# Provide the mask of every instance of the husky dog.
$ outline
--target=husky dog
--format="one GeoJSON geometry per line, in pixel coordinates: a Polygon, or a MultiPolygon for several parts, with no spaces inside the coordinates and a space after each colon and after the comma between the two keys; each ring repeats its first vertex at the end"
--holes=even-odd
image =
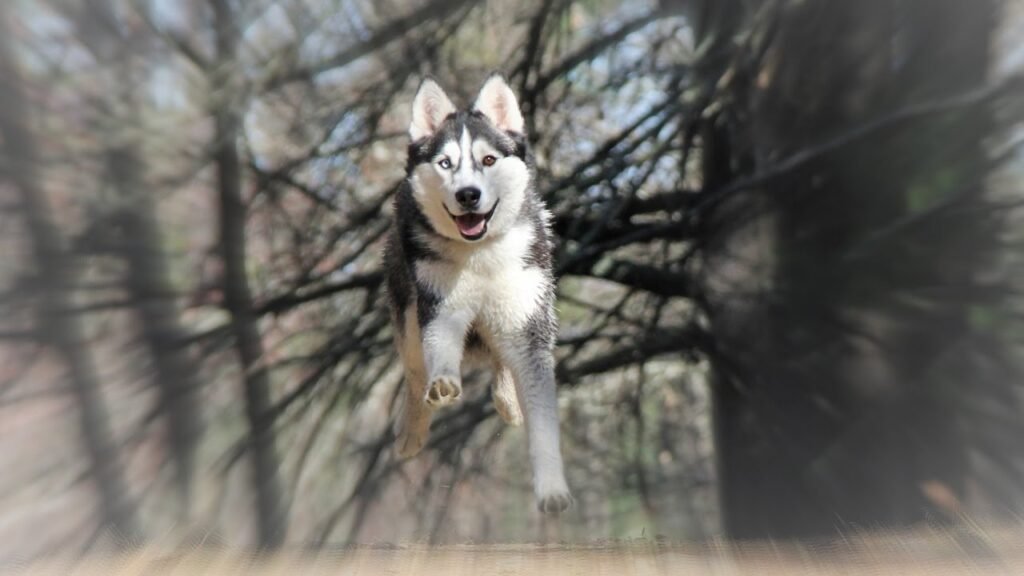
{"type": "Polygon", "coordinates": [[[481,362],[494,369],[493,401],[498,414],[511,425],[526,423],[537,505],[542,512],[558,514],[573,502],[563,473],[552,348],[557,333],[548,213],[534,188],[535,170],[524,133],[524,122],[515,94],[499,74],[487,78],[471,110],[457,110],[442,88],[431,78],[424,79],[414,97],[406,177],[395,197],[395,221],[385,252],[387,282],[396,343],[403,362],[407,394],[396,445],[400,458],[416,455],[427,441],[432,411],[460,398],[462,365],[481,362]]]}

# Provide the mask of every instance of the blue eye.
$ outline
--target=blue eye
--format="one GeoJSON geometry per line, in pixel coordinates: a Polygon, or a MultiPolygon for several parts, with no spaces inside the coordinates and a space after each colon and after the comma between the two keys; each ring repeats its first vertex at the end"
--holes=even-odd
{"type": "Polygon", "coordinates": [[[450,169],[452,165],[450,160],[447,158],[442,158],[438,163],[439,166],[443,169],[450,169]]]}

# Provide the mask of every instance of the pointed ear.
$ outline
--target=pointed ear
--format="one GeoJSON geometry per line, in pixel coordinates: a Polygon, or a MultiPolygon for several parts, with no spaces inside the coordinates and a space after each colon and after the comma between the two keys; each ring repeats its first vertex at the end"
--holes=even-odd
{"type": "Polygon", "coordinates": [[[421,82],[413,102],[412,119],[409,129],[409,133],[413,142],[435,134],[439,127],[449,115],[456,112],[456,108],[441,87],[432,78],[426,78],[421,82]]]}
{"type": "Polygon", "coordinates": [[[501,75],[495,74],[488,78],[481,89],[473,108],[480,112],[490,119],[499,129],[519,133],[525,133],[525,125],[515,94],[501,75]]]}

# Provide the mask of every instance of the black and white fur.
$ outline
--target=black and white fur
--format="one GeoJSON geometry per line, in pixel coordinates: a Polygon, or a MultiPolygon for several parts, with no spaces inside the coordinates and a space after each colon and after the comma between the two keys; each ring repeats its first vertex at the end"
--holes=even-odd
{"type": "Polygon", "coordinates": [[[420,84],[413,105],[406,178],[398,190],[395,202],[395,223],[388,240],[385,258],[395,340],[404,365],[407,394],[396,445],[397,455],[408,458],[418,453],[427,441],[432,411],[459,399],[463,365],[482,362],[494,370],[493,401],[500,416],[511,425],[526,424],[538,507],[545,513],[561,513],[573,502],[563,472],[552,348],[557,334],[548,214],[534,187],[535,171],[524,133],[524,121],[514,94],[502,76],[494,75],[485,82],[471,110],[457,110],[440,86],[429,77],[420,84]]]}

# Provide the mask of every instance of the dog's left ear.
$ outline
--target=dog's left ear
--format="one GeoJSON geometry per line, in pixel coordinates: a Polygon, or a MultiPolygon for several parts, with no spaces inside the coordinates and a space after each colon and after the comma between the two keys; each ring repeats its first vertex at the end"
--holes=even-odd
{"type": "Polygon", "coordinates": [[[494,123],[501,130],[525,134],[525,125],[515,94],[501,75],[495,74],[488,78],[481,89],[473,108],[482,113],[494,123]]]}

